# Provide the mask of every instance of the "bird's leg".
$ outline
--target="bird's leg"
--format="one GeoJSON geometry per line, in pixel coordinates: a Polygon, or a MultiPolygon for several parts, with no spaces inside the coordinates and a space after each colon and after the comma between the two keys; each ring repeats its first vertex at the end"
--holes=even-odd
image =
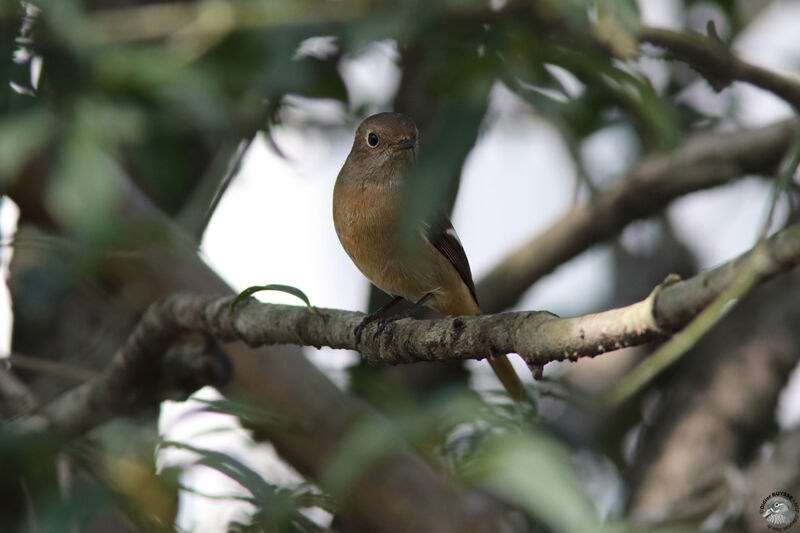
{"type": "Polygon", "coordinates": [[[382,332],[389,323],[412,316],[418,310],[431,298],[433,297],[433,293],[427,293],[410,308],[406,311],[389,317],[380,316],[387,310],[403,298],[398,296],[371,314],[366,316],[356,328],[355,332],[356,340],[356,348],[360,342],[361,334],[366,325],[378,319],[378,328],[375,334],[376,336],[382,332]]]}
{"type": "Polygon", "coordinates": [[[417,311],[424,306],[424,305],[429,299],[433,297],[433,293],[427,293],[410,308],[404,312],[388,317],[379,318],[378,328],[375,335],[379,335],[389,323],[402,319],[410,317],[417,311]]]}
{"type": "Polygon", "coordinates": [[[392,299],[380,307],[375,311],[365,316],[360,323],[355,329],[354,332],[356,341],[355,346],[358,347],[363,329],[374,320],[382,318],[389,309],[404,299],[399,296],[394,296],[392,299]]]}

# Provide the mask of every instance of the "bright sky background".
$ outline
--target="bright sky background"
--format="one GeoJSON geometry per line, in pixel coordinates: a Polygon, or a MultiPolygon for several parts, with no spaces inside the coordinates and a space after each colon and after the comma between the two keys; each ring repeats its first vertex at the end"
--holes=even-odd
{"type": "MultiPolygon", "coordinates": [[[[274,139],[286,156],[285,160],[259,137],[244,158],[242,168],[209,224],[202,246],[206,259],[236,290],[255,284],[282,283],[302,288],[315,306],[365,310],[369,285],[340,247],[332,226],[331,197],[334,181],[352,143],[353,127],[332,132],[313,129],[275,128],[274,139]]],[[[492,91],[492,120],[467,160],[453,219],[478,280],[512,248],[538,233],[568,208],[572,199],[574,168],[567,149],[556,130],[500,84],[492,91]]],[[[692,248],[704,268],[715,266],[745,251],[753,244],[769,203],[769,183],[748,178],[724,188],[693,194],[674,202],[668,211],[678,234],[692,248]]],[[[162,409],[161,428],[167,439],[190,440],[196,446],[220,450],[244,461],[270,481],[283,485],[300,480],[291,470],[275,460],[268,445],[254,445],[232,419],[219,415],[190,414],[198,403],[166,403],[162,409]],[[225,432],[210,431],[222,427],[231,428],[225,432]]],[[[609,294],[612,257],[607,247],[598,245],[568,263],[527,291],[518,308],[546,309],[564,316],[593,311],[609,294]]],[[[737,50],[749,61],[776,69],[796,72],[800,57],[800,40],[796,39],[796,23],[800,18],[800,3],[782,2],[771,5],[735,44],[737,50]]],[[[399,82],[396,50],[392,42],[381,42],[341,65],[353,106],[368,102],[377,111],[386,110],[399,82]]],[[[768,93],[739,83],[717,96],[700,80],[682,96],[688,103],[721,112],[734,105],[742,122],[755,127],[791,114],[788,106],[768,93]]],[[[625,128],[611,128],[592,137],[582,151],[585,165],[598,180],[619,175],[637,155],[625,128]]],[[[179,523],[190,532],[219,532],[232,517],[245,518],[246,504],[233,504],[184,495],[179,523]]],[[[210,494],[243,494],[237,484],[209,468],[195,467],[184,476],[183,483],[210,494]]],[[[679,3],[668,0],[639,1],[646,24],[678,28],[682,19],[679,3]]],[[[351,352],[307,349],[306,354],[338,383],[345,383],[344,369],[356,359],[351,352]]],[[[778,419],[787,426],[800,422],[800,375],[796,375],[779,408],[778,419]]],[[[497,386],[487,364],[471,361],[477,387],[497,386]]],[[[638,63],[657,84],[664,79],[665,62],[644,59],[638,63]]],[[[172,450],[159,456],[162,463],[190,463],[193,456],[172,450]]],[[[324,103],[312,106],[315,116],[337,117],[341,109],[324,103]]],[[[264,300],[298,304],[291,296],[264,292],[264,300]]],[[[701,6],[693,18],[701,27],[710,14],[701,6]]],[[[307,101],[297,98],[297,116],[308,112],[307,101]]],[[[522,361],[516,361],[519,375],[530,380],[530,374],[522,361]]],[[[201,397],[216,397],[212,390],[203,390],[201,397]]]]}

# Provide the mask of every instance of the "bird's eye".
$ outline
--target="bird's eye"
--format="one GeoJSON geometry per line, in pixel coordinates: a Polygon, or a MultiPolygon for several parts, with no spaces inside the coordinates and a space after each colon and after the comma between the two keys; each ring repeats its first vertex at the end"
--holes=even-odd
{"type": "Polygon", "coordinates": [[[375,147],[378,143],[379,140],[377,135],[374,133],[369,133],[367,139],[368,143],[371,147],[375,147]]]}

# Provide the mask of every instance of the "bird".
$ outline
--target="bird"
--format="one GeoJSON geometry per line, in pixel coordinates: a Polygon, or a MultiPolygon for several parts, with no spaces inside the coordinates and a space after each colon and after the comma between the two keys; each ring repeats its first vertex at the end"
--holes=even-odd
{"type": "Polygon", "coordinates": [[[770,524],[778,526],[785,526],[793,522],[797,514],[793,510],[793,506],[789,499],[782,496],[775,496],[768,502],[766,511],[762,515],[770,524]]]}
{"type": "MultiPolygon", "coordinates": [[[[427,224],[421,221],[410,248],[400,239],[401,212],[404,192],[408,177],[416,163],[418,148],[418,130],[413,120],[404,114],[393,112],[383,112],[366,117],[357,128],[352,147],[336,179],[333,194],[333,218],[335,230],[343,248],[358,269],[377,287],[395,298],[389,304],[405,299],[416,303],[415,308],[425,305],[446,316],[481,315],[467,256],[453,225],[445,215],[427,224]]],[[[487,357],[489,363],[511,398],[520,403],[527,398],[525,388],[506,355],[487,357]]],[[[359,341],[362,327],[389,307],[385,306],[363,320],[356,330],[356,346],[359,341]]]]}

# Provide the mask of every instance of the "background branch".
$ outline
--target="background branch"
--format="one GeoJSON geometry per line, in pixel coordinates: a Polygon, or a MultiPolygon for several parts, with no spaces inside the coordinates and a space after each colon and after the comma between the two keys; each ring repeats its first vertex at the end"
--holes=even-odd
{"type": "Polygon", "coordinates": [[[789,488],[796,473],[797,456],[790,459],[756,453],[766,439],[776,438],[775,411],[782,391],[798,361],[800,336],[794,327],[798,319],[798,310],[792,298],[781,300],[780,294],[796,294],[800,280],[800,271],[796,270],[744,298],[722,323],[700,342],[695,350],[680,362],[669,380],[662,380],[654,389],[661,397],[651,419],[643,423],[642,434],[631,475],[631,505],[635,512],[671,521],[692,505],[703,501],[701,515],[708,516],[714,511],[744,507],[743,514],[755,525],[751,512],[758,509],[757,503],[777,487],[789,488]],[[713,479],[714,492],[703,488],[705,497],[696,494],[709,479],[713,479]],[[754,478],[746,464],[759,464],[760,479],[754,478]],[[753,316],[762,316],[765,320],[754,321],[753,316]]]}
{"type": "Polygon", "coordinates": [[[720,185],[749,173],[771,173],[780,161],[798,128],[798,121],[794,119],[759,128],[729,133],[706,133],[696,135],[671,152],[647,157],[609,187],[595,195],[588,203],[572,209],[535,237],[512,252],[492,269],[477,285],[479,299],[487,312],[496,312],[511,307],[533,283],[563,263],[597,243],[614,236],[631,221],[655,214],[673,200],[688,193],[720,185]]]}
{"type": "Polygon", "coordinates": [[[716,34],[713,23],[709,23],[709,36],[689,31],[679,32],[663,29],[644,27],[639,34],[639,40],[664,48],[675,58],[685,62],[703,76],[716,91],[720,91],[736,80],[748,82],[773,93],[791,104],[796,110],[800,110],[800,80],[782,75],[744,61],[731,51],[729,45],[721,41],[716,34]]]}

